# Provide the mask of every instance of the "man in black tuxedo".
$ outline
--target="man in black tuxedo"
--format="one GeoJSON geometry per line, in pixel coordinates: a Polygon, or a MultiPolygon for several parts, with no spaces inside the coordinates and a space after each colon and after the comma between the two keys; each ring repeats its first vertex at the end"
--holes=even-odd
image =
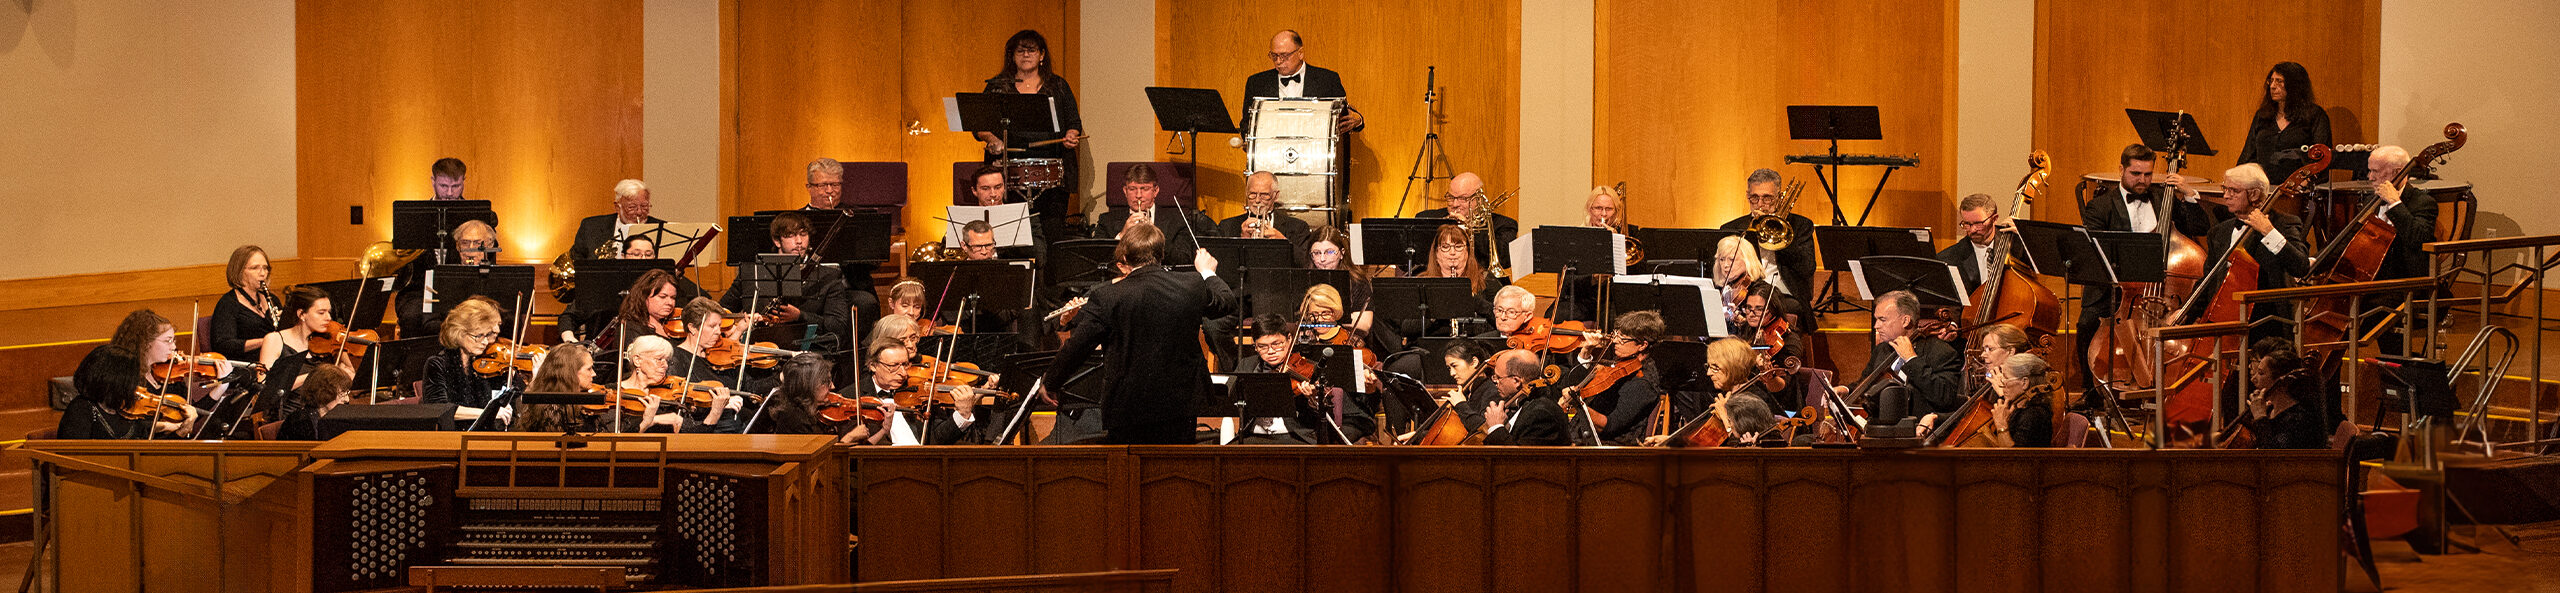
{"type": "Polygon", "coordinates": [[[1483,407],[1484,445],[1557,446],[1567,445],[1564,413],[1554,397],[1533,393],[1526,397],[1518,397],[1523,391],[1532,391],[1525,385],[1539,376],[1541,369],[1537,356],[1525,350],[1505,350],[1494,357],[1490,368],[1497,396],[1483,407]],[[1518,406],[1516,410],[1505,405],[1516,397],[1518,406]]]}
{"type": "MultiPolygon", "coordinates": [[[[1923,417],[1929,414],[1952,412],[1963,402],[1961,353],[1944,341],[1910,331],[1921,303],[1909,291],[1892,291],[1875,299],[1873,333],[1875,340],[1863,377],[1882,371],[1893,372],[1908,385],[1908,399],[1889,398],[1885,401],[1868,403],[1871,423],[1894,424],[1904,417],[1923,417]]],[[[1837,387],[1845,397],[1847,387],[1837,387]]]]}
{"type": "MultiPolygon", "coordinates": [[[[742,269],[731,285],[722,295],[720,305],[730,311],[771,312],[758,324],[769,325],[806,322],[817,326],[820,332],[850,339],[856,337],[850,332],[851,303],[848,299],[845,275],[834,266],[819,265],[807,272],[804,296],[779,298],[764,294],[751,303],[750,281],[742,269]]],[[[804,256],[809,255],[811,227],[806,217],[796,213],[784,213],[774,216],[769,226],[769,236],[777,254],[804,256]]],[[[843,346],[850,350],[855,344],[845,342],[843,346]]]]}
{"type": "MultiPolygon", "coordinates": [[[[2378,268],[2375,278],[2381,280],[2416,277],[2430,274],[2430,260],[2421,250],[2424,244],[2435,240],[2438,205],[2428,190],[2409,191],[2409,187],[2387,183],[2410,164],[2410,156],[2405,149],[2397,146],[2384,146],[2373,150],[2367,161],[2367,178],[2374,182],[2373,191],[2382,202],[2380,215],[2390,222],[2395,237],[2378,268]]],[[[2394,306],[2400,303],[2399,294],[2375,294],[2360,298],[2358,310],[2394,306]]],[[[2402,338],[2399,332],[2386,332],[2376,339],[2383,352],[2402,352],[2402,338]]]]}
{"type": "Polygon", "coordinates": [[[641,180],[625,179],[614,186],[614,213],[586,217],[581,221],[569,254],[574,259],[591,259],[598,248],[625,236],[628,228],[640,224],[653,224],[667,222],[651,215],[652,204],[649,190],[641,180]]]}
{"type": "Polygon", "coordinates": [[[1276,209],[1278,196],[1276,176],[1267,170],[1247,175],[1245,213],[1219,221],[1217,235],[1221,237],[1248,238],[1278,238],[1290,240],[1293,245],[1302,247],[1311,231],[1306,222],[1294,216],[1279,215],[1276,209]],[[1253,228],[1247,228],[1248,221],[1253,223],[1253,228]]]}
{"type": "MultiPolygon", "coordinates": [[[[1773,283],[1783,292],[1800,300],[1811,296],[1811,279],[1819,262],[1812,238],[1813,220],[1790,211],[1785,215],[1791,230],[1791,239],[1787,247],[1772,254],[1765,251],[1758,254],[1762,262],[1774,270],[1763,279],[1777,279],[1773,283]]],[[[1726,230],[1739,230],[1747,228],[1755,216],[1777,214],[1781,206],[1780,199],[1782,176],[1775,170],[1763,168],[1754,171],[1746,178],[1746,196],[1752,212],[1729,221],[1719,228],[1726,230]]]]}
{"type": "MultiPolygon", "coordinates": [[[[870,437],[872,443],[894,445],[950,445],[974,437],[977,397],[967,386],[954,386],[951,407],[929,406],[930,411],[922,414],[904,411],[895,412],[870,437]]],[[[907,382],[912,353],[902,341],[884,340],[865,347],[869,378],[859,395],[885,401],[894,399],[894,393],[907,382]]]]}
{"type": "MultiPolygon", "coordinates": [[[[2253,201],[2264,199],[2271,187],[2267,176],[2259,166],[2252,162],[2225,171],[2219,202],[2235,215],[2212,226],[2204,236],[2208,271],[2217,270],[2235,241],[2242,241],[2258,267],[2256,279],[2258,290],[2291,287],[2295,279],[2309,273],[2309,255],[2301,239],[2305,237],[2303,221],[2293,214],[2265,212],[2262,204],[2253,205],[2253,201]]],[[[2291,323],[2276,322],[2253,325],[2250,330],[2250,344],[2269,337],[2291,337],[2291,323]]],[[[2282,303],[2261,303],[2254,305],[2245,322],[2268,317],[2285,318],[2292,307],[2282,303]]],[[[2200,298],[2213,298],[2226,276],[2209,273],[2195,288],[2200,298]]],[[[2188,311],[2192,316],[2202,311],[2188,311]]]]}
{"type": "MultiPolygon", "coordinates": [[[[1480,208],[1488,207],[1483,191],[1483,180],[1473,172],[1460,172],[1447,183],[1443,208],[1421,211],[1414,216],[1422,219],[1441,218],[1453,219],[1465,223],[1480,208]]],[[[1493,211],[1489,215],[1495,238],[1491,245],[1477,240],[1475,260],[1488,269],[1492,267],[1494,250],[1502,250],[1508,265],[1508,246],[1518,235],[1518,224],[1515,219],[1493,211]]]]}
{"type": "MultiPolygon", "coordinates": [[[[2198,193],[2186,187],[2183,176],[2176,172],[2165,173],[2156,189],[2153,181],[2156,152],[2138,143],[2127,146],[2119,155],[2120,181],[2116,183],[2099,183],[2082,207],[2083,227],[2092,231],[2155,232],[2164,211],[2179,232],[2191,237],[2200,236],[2213,224],[2210,215],[2198,202],[2198,193]],[[2157,189],[2164,188],[2175,194],[2174,198],[2162,200],[2157,189]]],[[[2113,286],[2086,286],[2083,290],[2082,308],[2077,324],[2077,352],[2085,353],[2103,318],[2113,316],[2118,310],[2117,288],[2113,286]]],[[[2087,356],[2073,356],[2085,388],[2095,385],[2097,378],[2089,371],[2087,356]]],[[[2095,400],[2084,397],[2084,405],[2095,400]]]]}
{"type": "Polygon", "coordinates": [[[1336,133],[1346,133],[1360,131],[1365,128],[1365,118],[1347,102],[1347,90],[1337,73],[1328,69],[1307,65],[1302,36],[1294,30],[1283,30],[1273,36],[1269,56],[1274,68],[1248,76],[1244,96],[1246,112],[1239,120],[1250,122],[1252,103],[1255,98],[1344,98],[1344,114],[1337,119],[1336,133]]]}
{"type": "Polygon", "coordinates": [[[1992,244],[2002,222],[1998,207],[1990,195],[1977,193],[1966,196],[1960,201],[1957,218],[1961,239],[1936,254],[1937,259],[1958,268],[1964,290],[1971,292],[1984,283],[1985,271],[1997,269],[2000,262],[1991,261],[1992,244]]]}
{"type": "Polygon", "coordinates": [[[1154,168],[1149,166],[1132,166],[1124,175],[1123,193],[1127,206],[1114,207],[1103,213],[1093,229],[1094,238],[1124,238],[1128,230],[1137,226],[1154,226],[1165,236],[1155,261],[1172,261],[1175,256],[1192,252],[1197,248],[1194,229],[1214,229],[1214,224],[1203,212],[1181,205],[1178,198],[1159,200],[1160,188],[1155,179],[1154,168]]]}
{"type": "MultiPolygon", "coordinates": [[[[1216,273],[1218,261],[1203,250],[1192,250],[1196,273],[1174,271],[1158,265],[1164,235],[1153,225],[1137,225],[1122,233],[1115,251],[1117,266],[1124,275],[1119,281],[1094,288],[1042,383],[1051,388],[1067,384],[1097,347],[1104,349],[1099,400],[1062,401],[1057,430],[1050,435],[1053,442],[1067,442],[1086,435],[1067,434],[1098,423],[1103,430],[1101,441],[1108,444],[1187,444],[1195,442],[1193,401],[1211,385],[1200,345],[1202,320],[1228,315],[1235,308],[1236,297],[1216,273]],[[1086,417],[1098,411],[1099,421],[1086,417]]],[[[1043,390],[1042,399],[1058,403],[1054,391],[1043,390]]]]}

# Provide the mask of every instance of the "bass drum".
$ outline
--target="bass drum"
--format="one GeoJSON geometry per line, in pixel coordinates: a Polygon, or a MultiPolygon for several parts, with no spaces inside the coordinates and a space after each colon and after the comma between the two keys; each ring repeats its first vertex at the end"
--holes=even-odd
{"type": "Polygon", "coordinates": [[[1335,123],[1346,108],[1341,99],[1257,98],[1248,106],[1248,121],[1243,141],[1246,157],[1245,174],[1268,171],[1275,175],[1281,209],[1311,225],[1335,225],[1347,218],[1341,196],[1342,159],[1340,137],[1334,130],[1335,123]]]}

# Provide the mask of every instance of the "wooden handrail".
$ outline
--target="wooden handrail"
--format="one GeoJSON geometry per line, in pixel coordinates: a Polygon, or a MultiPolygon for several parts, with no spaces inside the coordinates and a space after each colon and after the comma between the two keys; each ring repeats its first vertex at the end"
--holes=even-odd
{"type": "Polygon", "coordinates": [[[2207,323],[2158,327],[2151,329],[2154,339],[2171,340],[2245,334],[2250,331],[2250,323],[2237,321],[2207,323]]]}
{"type": "Polygon", "coordinates": [[[2423,245],[2421,250],[2427,253],[2439,254],[2465,253],[2491,250],[2560,245],[2560,234],[2510,237],[2500,237],[2430,242],[2423,245]]]}
{"type": "Polygon", "coordinates": [[[2235,296],[2239,301],[2250,304],[2308,299],[2321,297],[2344,296],[2392,292],[2408,292],[2439,287],[2438,279],[2429,277],[2415,277],[2399,279],[2309,286],[2239,292],[2235,296]]]}
{"type": "Polygon", "coordinates": [[[1120,570],[1099,572],[891,581],[864,583],[677,590],[669,593],[913,593],[1071,587],[1133,583],[1161,583],[1169,586],[1179,571],[1175,569],[1151,569],[1147,570],[1120,570]]]}

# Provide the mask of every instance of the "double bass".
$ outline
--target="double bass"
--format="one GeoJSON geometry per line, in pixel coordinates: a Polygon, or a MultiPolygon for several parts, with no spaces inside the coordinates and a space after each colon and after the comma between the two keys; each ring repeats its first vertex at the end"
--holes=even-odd
{"type": "MultiPolygon", "coordinates": [[[[2366,201],[2358,213],[2314,259],[2303,285],[2322,285],[2373,281],[2398,232],[2380,212],[2382,202],[2378,195],[2366,201]]],[[[2342,348],[2356,324],[2355,297],[2343,296],[2315,299],[2303,305],[2301,341],[2305,359],[2325,361],[2342,348]]],[[[2387,184],[2404,187],[2416,171],[2461,148],[2467,143],[2467,130],[2459,123],[2448,123],[2443,131],[2447,140],[2427,146],[2390,180],[2372,180],[2376,185],[2387,184]]]]}
{"type": "MultiPolygon", "coordinates": [[[[1995,324],[2012,325],[2030,336],[2030,349],[2041,353],[2048,350],[2062,324],[2062,306],[2056,295],[2036,280],[2034,275],[2010,257],[2015,244],[2010,233],[1995,231],[1991,251],[1991,261],[1999,262],[2000,269],[1997,274],[1985,269],[1982,283],[1971,295],[1973,306],[1966,328],[1975,329],[1995,324]]],[[[2035,150],[2027,157],[2031,171],[2021,180],[2006,211],[2014,215],[2022,204],[2032,204],[2034,195],[2042,195],[2051,168],[2049,156],[2043,151],[2035,150]]],[[[1980,358],[1969,352],[1968,361],[1980,358]]]]}
{"type": "MultiPolygon", "coordinates": [[[[2196,291],[2171,319],[2171,325],[2249,321],[2248,307],[2235,298],[2238,293],[2262,289],[2259,282],[2261,265],[2245,246],[2258,240],[2256,232],[2244,232],[2218,255],[2205,277],[2218,284],[2213,291],[2196,291]]],[[[2169,394],[2164,412],[2172,432],[2197,433],[2196,427],[2210,421],[2214,398],[2212,385],[2195,380],[2169,394]]],[[[2311,162],[2291,173],[2283,183],[2247,203],[2243,212],[2264,211],[2281,198],[2307,196],[2332,162],[2333,152],[2326,145],[2313,145],[2304,149],[2311,162]]],[[[2235,335],[2185,339],[2190,351],[2199,350],[2213,356],[2235,349],[2227,347],[2232,340],[2246,340],[2235,335]]]]}
{"type": "MultiPolygon", "coordinates": [[[[2162,388],[2194,381],[2205,370],[2202,361],[2192,356],[2189,342],[2181,341],[2153,343],[2150,335],[2169,320],[2175,295],[2190,295],[2204,276],[2207,255],[2201,243],[2177,230],[2174,203],[2179,188],[2161,184],[2154,188],[2153,207],[2157,209],[2155,231],[2165,239],[2165,274],[2162,282],[2125,282],[2120,284],[2118,309],[2096,335],[2092,336],[2086,354],[2093,382],[2119,392],[2149,392],[2154,395],[2162,388]]],[[[2186,159],[2183,128],[2175,128],[2170,135],[2171,148],[2161,158],[2170,174],[2182,170],[2186,159]]]]}

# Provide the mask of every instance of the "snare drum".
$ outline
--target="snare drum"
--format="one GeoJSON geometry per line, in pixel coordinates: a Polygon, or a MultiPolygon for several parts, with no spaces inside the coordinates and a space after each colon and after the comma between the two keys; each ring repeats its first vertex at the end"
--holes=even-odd
{"type": "Polygon", "coordinates": [[[1058,187],[1063,184],[1066,170],[1064,159],[1048,158],[1022,158],[1001,161],[1010,188],[1021,190],[1041,190],[1058,187]]]}

